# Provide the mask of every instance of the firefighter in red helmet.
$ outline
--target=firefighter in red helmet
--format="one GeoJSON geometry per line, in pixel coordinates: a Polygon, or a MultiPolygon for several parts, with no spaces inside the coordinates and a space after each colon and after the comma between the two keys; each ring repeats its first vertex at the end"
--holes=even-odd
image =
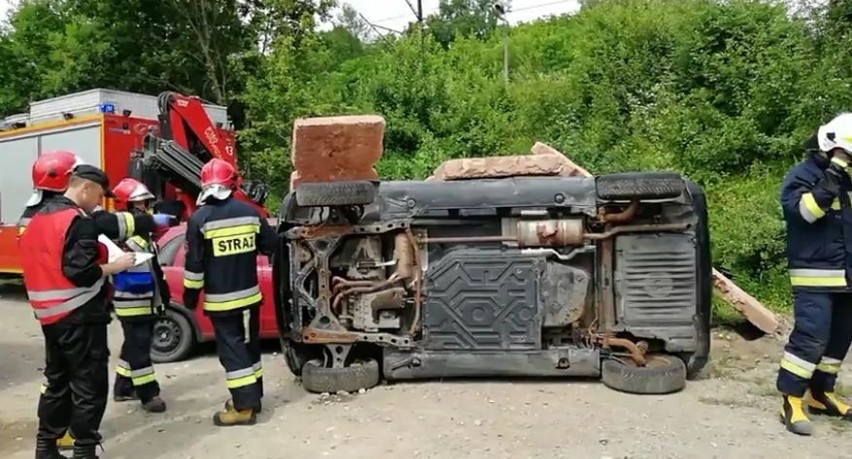
{"type": "MultiPolygon", "coordinates": [[[[23,234],[33,216],[51,200],[63,194],[67,188],[74,168],[79,165],[84,164],[82,160],[72,152],[60,150],[42,153],[33,164],[31,172],[34,192],[27,202],[26,207],[17,224],[19,237],[23,234]]],[[[143,234],[177,224],[177,219],[167,215],[141,215],[135,217],[127,212],[110,213],[97,209],[90,214],[101,233],[112,239],[123,240],[136,233],[143,234]]],[[[60,448],[70,450],[73,446],[73,438],[67,433],[59,441],[60,448]]],[[[44,383],[41,388],[41,393],[45,392],[47,387],[44,383]]]]}
{"type": "MultiPolygon", "coordinates": [[[[150,356],[155,318],[164,314],[170,299],[170,292],[158,260],[155,239],[150,233],[132,236],[122,245],[131,251],[154,254],[153,258],[113,277],[113,302],[115,313],[121,324],[124,336],[124,340],[118,362],[113,393],[115,402],[140,400],[144,410],[151,412],[164,412],[167,404],[160,398],[160,390],[150,356]]],[[[125,178],[113,189],[116,210],[129,212],[135,216],[148,214],[154,195],[141,183],[131,178],[125,178]]]]}
{"type": "Polygon", "coordinates": [[[259,310],[262,300],[257,274],[257,252],[271,255],[275,249],[277,236],[266,220],[250,204],[233,198],[233,192],[238,187],[237,174],[232,165],[222,160],[213,159],[202,168],[201,175],[202,189],[198,198],[199,207],[189,219],[186,236],[187,251],[184,274],[184,305],[192,310],[197,307],[201,289],[205,293],[203,308],[213,323],[220,361],[226,372],[226,381],[231,397],[225,404],[225,409],[216,413],[212,421],[218,426],[246,425],[256,423],[256,413],[260,411],[263,392],[259,334],[259,310]]]}
{"type": "Polygon", "coordinates": [[[35,316],[40,322],[45,340],[46,362],[44,373],[47,382],[39,401],[38,412],[39,422],[35,458],[40,459],[55,459],[64,457],[58,451],[57,442],[69,429],[75,438],[73,458],[96,458],[95,449],[101,441],[99,429],[106,405],[108,393],[108,365],[107,326],[110,321],[107,277],[132,267],[135,263],[134,254],[124,254],[109,262],[106,249],[98,240],[100,230],[90,214],[109,191],[107,175],[101,170],[90,165],[79,165],[74,168],[64,195],[50,200],[33,216],[20,240],[21,250],[28,255],[23,258],[23,278],[28,297],[35,316]]]}
{"type": "MultiPolygon", "coordinates": [[[[82,160],[73,153],[68,151],[55,151],[42,154],[35,161],[32,168],[32,178],[34,190],[18,223],[18,235],[22,234],[26,228],[31,218],[51,199],[62,194],[66,189],[74,167],[83,164],[82,160]]],[[[177,218],[163,214],[134,216],[127,212],[107,213],[98,208],[91,214],[102,234],[112,239],[123,240],[135,234],[147,234],[155,231],[160,228],[166,228],[177,224],[177,218]]]]}

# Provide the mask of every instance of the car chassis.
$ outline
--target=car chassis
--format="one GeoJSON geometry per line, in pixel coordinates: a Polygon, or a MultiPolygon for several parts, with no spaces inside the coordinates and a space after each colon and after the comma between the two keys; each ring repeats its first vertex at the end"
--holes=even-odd
{"type": "Polygon", "coordinates": [[[381,380],[462,377],[578,376],[599,377],[613,389],[636,393],[665,393],[677,391],[706,364],[709,352],[711,270],[705,196],[700,187],[676,174],[650,172],[617,174],[598,177],[523,177],[453,181],[396,181],[360,184],[328,182],[297,189],[285,198],[280,214],[282,249],[273,262],[277,310],[285,358],[290,369],[312,392],[350,391],[373,386],[381,380]]]}

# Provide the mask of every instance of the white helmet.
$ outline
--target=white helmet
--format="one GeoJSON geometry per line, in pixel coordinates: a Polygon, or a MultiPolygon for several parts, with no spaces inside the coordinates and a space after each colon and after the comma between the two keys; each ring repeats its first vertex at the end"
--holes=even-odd
{"type": "Polygon", "coordinates": [[[852,156],[852,113],[842,113],[826,124],[820,127],[817,136],[820,150],[824,152],[829,152],[836,148],[841,148],[852,156]]]}

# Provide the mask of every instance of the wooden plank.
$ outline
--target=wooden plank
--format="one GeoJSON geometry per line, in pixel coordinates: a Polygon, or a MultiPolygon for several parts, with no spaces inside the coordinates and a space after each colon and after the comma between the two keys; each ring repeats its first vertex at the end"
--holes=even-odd
{"type": "Polygon", "coordinates": [[[779,328],[779,322],[776,316],[761,303],[756,299],[743,290],[721,273],[714,268],[713,271],[713,279],[715,290],[737,311],[744,315],[747,320],[762,331],[769,334],[773,334],[777,332],[779,328]]]}
{"type": "MultiPolygon", "coordinates": [[[[739,287],[732,281],[714,268],[712,272],[713,281],[715,290],[737,311],[741,313],[752,324],[765,333],[772,334],[777,332],[780,326],[777,316],[756,299],[739,287]]],[[[532,149],[533,154],[563,154],[554,148],[541,142],[536,142],[532,149]]],[[[570,174],[591,177],[591,173],[572,162],[578,174],[570,174]]]]}

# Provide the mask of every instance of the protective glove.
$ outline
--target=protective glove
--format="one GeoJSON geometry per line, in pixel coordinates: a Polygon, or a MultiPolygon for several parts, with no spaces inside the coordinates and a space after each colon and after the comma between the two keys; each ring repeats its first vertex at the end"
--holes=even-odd
{"type": "Polygon", "coordinates": [[[197,308],[198,303],[200,294],[200,290],[196,289],[184,289],[183,299],[184,305],[187,309],[193,310],[197,308]]]}
{"type": "Polygon", "coordinates": [[[170,304],[171,300],[171,293],[167,282],[165,278],[161,284],[160,291],[161,300],[164,305],[170,304]]]}
{"type": "Polygon", "coordinates": [[[172,227],[178,225],[178,219],[174,216],[167,214],[162,214],[158,213],[152,215],[155,225],[160,229],[172,227]]]}
{"type": "Polygon", "coordinates": [[[159,304],[155,307],[155,311],[154,311],[156,315],[162,317],[166,315],[166,306],[163,304],[159,304]]]}

